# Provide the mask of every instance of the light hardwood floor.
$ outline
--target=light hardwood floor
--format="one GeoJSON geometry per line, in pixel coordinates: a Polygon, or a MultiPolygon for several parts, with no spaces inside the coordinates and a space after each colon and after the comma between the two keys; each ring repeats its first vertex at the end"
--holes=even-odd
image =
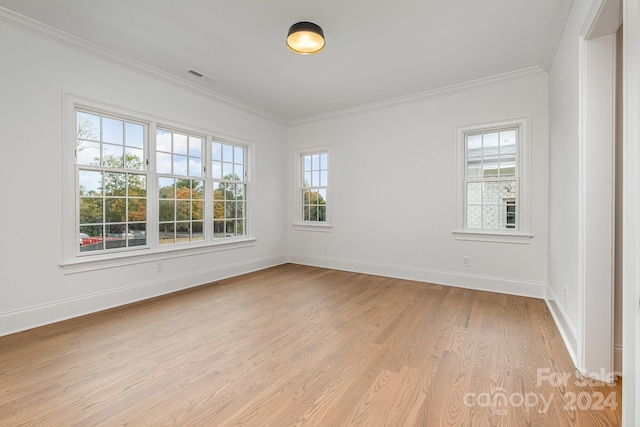
{"type": "Polygon", "coordinates": [[[247,426],[555,426],[620,426],[621,385],[581,384],[547,308],[541,300],[288,264],[181,292],[0,338],[0,426],[106,425],[247,426]]]}

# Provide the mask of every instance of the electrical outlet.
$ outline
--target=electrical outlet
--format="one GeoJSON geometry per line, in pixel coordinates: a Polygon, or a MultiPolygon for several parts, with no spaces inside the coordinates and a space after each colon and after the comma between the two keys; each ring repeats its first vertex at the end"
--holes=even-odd
{"type": "Polygon", "coordinates": [[[470,261],[469,256],[463,256],[462,259],[462,266],[469,267],[469,265],[470,261]]]}
{"type": "Polygon", "coordinates": [[[564,304],[567,304],[568,294],[568,289],[569,288],[565,287],[563,289],[563,300],[564,304]]]}
{"type": "Polygon", "coordinates": [[[326,252],[324,253],[328,252],[328,246],[325,242],[325,244],[323,244],[323,252],[326,252]]]}
{"type": "Polygon", "coordinates": [[[157,268],[156,271],[158,272],[162,272],[163,270],[163,264],[162,262],[158,262],[157,264],[157,268]]]}

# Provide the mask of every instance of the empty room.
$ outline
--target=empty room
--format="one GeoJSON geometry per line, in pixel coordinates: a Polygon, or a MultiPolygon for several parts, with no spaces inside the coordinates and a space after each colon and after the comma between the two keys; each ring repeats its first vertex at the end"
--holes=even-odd
{"type": "Polygon", "coordinates": [[[640,5],[634,0],[409,0],[366,2],[150,0],[0,0],[0,131],[4,156],[0,176],[7,185],[0,215],[5,243],[0,262],[0,426],[73,426],[156,425],[197,426],[640,426],[640,271],[640,5]]]}

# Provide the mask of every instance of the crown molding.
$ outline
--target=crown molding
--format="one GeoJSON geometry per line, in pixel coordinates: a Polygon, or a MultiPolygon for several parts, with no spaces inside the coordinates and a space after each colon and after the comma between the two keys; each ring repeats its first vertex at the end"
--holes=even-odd
{"type": "Polygon", "coordinates": [[[288,124],[287,120],[207,88],[195,84],[187,80],[127,56],[82,39],[7,9],[0,6],[0,22],[43,39],[81,52],[98,59],[106,61],[123,68],[196,93],[243,111],[251,113],[284,125],[288,124]]]}
{"type": "Polygon", "coordinates": [[[562,37],[567,20],[569,16],[573,0],[561,0],[556,3],[552,24],[546,44],[545,53],[542,59],[542,69],[548,72],[552,65],[558,47],[562,37]]]}
{"type": "Polygon", "coordinates": [[[373,110],[420,100],[476,89],[504,84],[516,81],[524,80],[537,77],[546,76],[547,72],[540,67],[537,66],[500,74],[445,87],[424,91],[408,95],[362,105],[299,119],[292,120],[287,123],[291,126],[308,123],[369,110],[373,110]]]}

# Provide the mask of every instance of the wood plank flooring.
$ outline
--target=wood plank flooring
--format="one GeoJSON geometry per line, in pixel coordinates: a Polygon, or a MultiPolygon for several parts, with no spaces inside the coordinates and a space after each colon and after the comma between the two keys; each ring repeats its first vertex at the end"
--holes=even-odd
{"type": "Polygon", "coordinates": [[[544,302],[539,300],[289,264],[189,290],[0,338],[0,426],[114,426],[119,425],[240,426],[621,426],[621,386],[580,381],[544,302]]]}

